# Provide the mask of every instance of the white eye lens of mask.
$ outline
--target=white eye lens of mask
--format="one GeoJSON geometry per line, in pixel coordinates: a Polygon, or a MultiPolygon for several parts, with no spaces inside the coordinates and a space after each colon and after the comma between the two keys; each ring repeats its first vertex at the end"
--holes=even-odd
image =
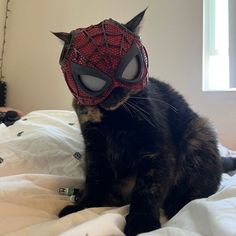
{"type": "Polygon", "coordinates": [[[138,57],[134,57],[129,63],[126,67],[122,74],[122,78],[127,80],[131,80],[135,79],[138,73],[139,69],[139,64],[137,58],[138,57]]]}
{"type": "Polygon", "coordinates": [[[99,91],[105,86],[106,82],[106,81],[97,77],[89,75],[80,75],[80,79],[84,86],[87,88],[92,91],[99,91]]]}

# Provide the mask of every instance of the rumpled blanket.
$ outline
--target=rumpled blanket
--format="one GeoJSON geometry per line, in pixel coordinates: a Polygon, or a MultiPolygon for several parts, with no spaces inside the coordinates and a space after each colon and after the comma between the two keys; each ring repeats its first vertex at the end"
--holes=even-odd
{"type": "MultiPolygon", "coordinates": [[[[12,126],[8,127],[0,124],[0,235],[45,236],[52,236],[56,235],[65,236],[124,236],[125,216],[128,212],[128,206],[117,208],[90,208],[59,219],[56,214],[66,205],[71,203],[70,197],[61,195],[57,192],[60,187],[76,187],[83,188],[84,181],[83,162],[83,142],[75,113],[70,111],[36,111],[28,114],[12,126]]],[[[218,192],[206,199],[195,200],[186,205],[177,215],[167,222],[163,223],[162,228],[157,230],[139,235],[154,236],[212,236],[236,236],[236,175],[232,176],[223,173],[221,185],[218,192]]],[[[225,151],[232,156],[236,156],[235,152],[220,145],[221,151],[225,151]]]]}

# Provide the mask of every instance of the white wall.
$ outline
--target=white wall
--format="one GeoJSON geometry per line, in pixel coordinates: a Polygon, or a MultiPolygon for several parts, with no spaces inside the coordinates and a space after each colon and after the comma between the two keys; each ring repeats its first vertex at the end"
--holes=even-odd
{"type": "Polygon", "coordinates": [[[210,118],[217,128],[221,142],[231,148],[236,149],[236,110],[235,106],[236,92],[201,92],[202,64],[202,0],[196,0],[94,0],[20,0],[11,0],[11,12],[8,27],[5,72],[8,85],[8,105],[21,109],[26,112],[38,109],[71,109],[71,96],[66,86],[58,64],[58,60],[62,45],[51,35],[49,31],[69,31],[76,28],[88,26],[99,22],[106,18],[112,18],[125,23],[136,14],[148,6],[148,10],[143,25],[142,38],[149,53],[150,63],[150,74],[170,83],[185,96],[193,108],[201,114],[210,118]]]}

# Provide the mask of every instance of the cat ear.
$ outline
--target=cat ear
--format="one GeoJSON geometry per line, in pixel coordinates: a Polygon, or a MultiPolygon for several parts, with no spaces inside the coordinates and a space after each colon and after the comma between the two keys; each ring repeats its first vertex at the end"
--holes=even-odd
{"type": "Polygon", "coordinates": [[[54,35],[63,41],[66,42],[68,41],[70,37],[70,33],[60,32],[52,32],[54,35]]]}
{"type": "Polygon", "coordinates": [[[141,22],[145,13],[147,9],[147,8],[141,12],[132,19],[127,23],[126,22],[125,27],[129,29],[130,31],[135,32],[137,33],[139,29],[140,22],[141,22]]]}

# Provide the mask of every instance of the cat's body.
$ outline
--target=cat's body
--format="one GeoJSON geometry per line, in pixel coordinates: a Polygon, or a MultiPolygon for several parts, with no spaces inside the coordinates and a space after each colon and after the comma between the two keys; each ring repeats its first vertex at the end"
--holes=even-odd
{"type": "Polygon", "coordinates": [[[86,207],[105,206],[118,206],[131,203],[130,214],[127,218],[127,223],[131,222],[131,229],[127,229],[127,235],[134,235],[133,232],[137,233],[154,229],[160,226],[159,221],[159,207],[163,208],[168,218],[172,217],[176,213],[187,203],[193,199],[209,196],[216,191],[220,180],[221,166],[215,133],[206,120],[201,118],[191,110],[183,98],[168,85],[154,79],[150,78],[147,87],[142,91],[130,97],[124,105],[113,111],[108,111],[98,106],[86,106],[74,104],[81,126],[83,136],[85,140],[87,169],[86,176],[87,181],[84,198],[78,206],[66,208],[61,214],[65,214],[68,210],[73,212],[86,207]],[[134,186],[132,196],[130,189],[134,186]]]}
{"type": "Polygon", "coordinates": [[[175,214],[186,204],[193,199],[207,197],[215,192],[219,184],[222,170],[222,165],[218,151],[216,135],[210,124],[194,112],[180,95],[168,85],[152,78],[148,78],[147,70],[148,66],[147,54],[139,38],[135,33],[143,17],[145,10],[126,24],[122,25],[112,20],[106,20],[97,25],[86,28],[80,28],[70,33],[55,33],[65,44],[60,61],[67,83],[75,98],[73,105],[78,117],[85,143],[86,183],[82,197],[77,199],[76,204],[65,207],[59,214],[60,217],[88,207],[108,206],[119,206],[130,203],[130,207],[125,230],[126,236],[133,236],[139,233],[149,231],[160,227],[160,208],[164,209],[166,215],[169,219],[175,214]]]}

